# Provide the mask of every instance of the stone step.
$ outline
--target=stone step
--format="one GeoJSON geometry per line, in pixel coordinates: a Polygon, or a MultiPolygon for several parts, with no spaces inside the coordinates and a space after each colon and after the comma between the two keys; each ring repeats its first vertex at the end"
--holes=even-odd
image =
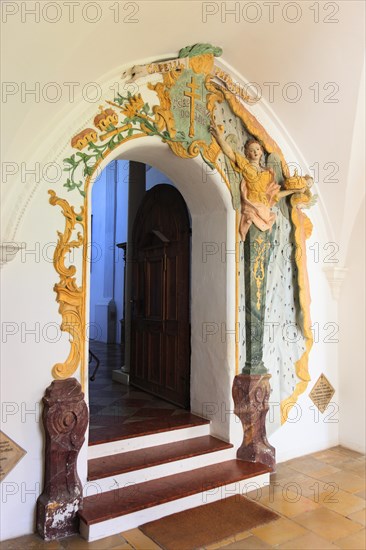
{"type": "Polygon", "coordinates": [[[208,435],[204,436],[128,452],[93,459],[88,461],[88,481],[93,482],[88,489],[88,494],[107,491],[133,483],[141,482],[178,473],[221,462],[235,457],[235,451],[232,445],[208,435]]]}
{"type": "Polygon", "coordinates": [[[259,463],[253,463],[241,461],[235,459],[149,481],[138,483],[84,498],[83,509],[79,510],[80,524],[80,532],[85,539],[92,541],[136,527],[146,522],[160,518],[173,513],[218,500],[234,494],[243,494],[269,483],[269,468],[259,463]]]}
{"type": "Polygon", "coordinates": [[[127,452],[154,446],[162,445],[188,439],[209,435],[210,433],[210,421],[199,416],[188,413],[169,417],[154,419],[150,422],[136,422],[125,424],[118,424],[100,429],[95,429],[90,432],[89,440],[88,455],[89,460],[127,452]]]}

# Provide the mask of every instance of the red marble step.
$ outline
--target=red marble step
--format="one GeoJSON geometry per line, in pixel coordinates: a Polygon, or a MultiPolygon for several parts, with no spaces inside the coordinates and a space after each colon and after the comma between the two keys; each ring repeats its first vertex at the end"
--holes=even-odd
{"type": "Polygon", "coordinates": [[[83,500],[83,509],[79,511],[79,515],[86,525],[90,525],[128,514],[151,507],[233,483],[270,472],[269,468],[259,463],[253,463],[236,460],[231,460],[217,464],[133,485],[87,497],[83,500]]]}
{"type": "Polygon", "coordinates": [[[202,425],[211,423],[210,421],[187,412],[182,413],[182,414],[147,420],[126,423],[118,422],[118,417],[115,417],[116,422],[112,424],[91,430],[89,433],[89,444],[90,446],[114,441],[168,431],[202,425]]]}
{"type": "Polygon", "coordinates": [[[234,446],[211,436],[203,436],[181,441],[128,452],[92,459],[88,461],[88,480],[94,480],[106,477],[114,476],[128,472],[188,458],[217,451],[228,449],[234,446]]]}

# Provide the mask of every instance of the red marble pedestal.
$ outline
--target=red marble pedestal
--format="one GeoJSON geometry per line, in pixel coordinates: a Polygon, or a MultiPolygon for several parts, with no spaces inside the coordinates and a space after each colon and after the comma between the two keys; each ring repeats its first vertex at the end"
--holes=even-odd
{"type": "Polygon", "coordinates": [[[275,449],[269,443],[266,436],[265,420],[269,407],[268,403],[270,392],[270,386],[269,381],[271,374],[257,375],[252,375],[240,374],[235,377],[233,385],[234,413],[238,416],[242,423],[244,435],[242,444],[237,452],[237,458],[241,460],[252,462],[259,462],[275,470],[275,449]]]}
{"type": "Polygon", "coordinates": [[[44,489],[37,502],[37,531],[46,541],[78,533],[78,518],[77,513],[82,501],[82,488],[76,467],[78,454],[85,438],[85,433],[88,423],[88,411],[79,382],[73,378],[63,380],[54,380],[46,390],[44,398],[43,422],[45,431],[45,472],[44,489]]]}

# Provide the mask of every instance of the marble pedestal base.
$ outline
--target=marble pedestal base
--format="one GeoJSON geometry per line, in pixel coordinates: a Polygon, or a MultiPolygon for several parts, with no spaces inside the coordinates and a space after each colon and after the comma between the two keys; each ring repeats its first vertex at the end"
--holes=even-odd
{"type": "Polygon", "coordinates": [[[37,531],[44,539],[48,541],[78,533],[79,526],[77,513],[82,503],[82,486],[77,473],[77,458],[85,437],[85,433],[88,423],[88,411],[79,382],[72,377],[65,380],[54,380],[46,390],[44,398],[43,423],[45,431],[45,474],[44,489],[37,502],[37,531]]]}
{"type": "Polygon", "coordinates": [[[266,436],[265,418],[269,409],[268,401],[270,393],[270,386],[269,381],[271,374],[260,375],[240,374],[235,377],[233,385],[234,413],[238,416],[242,423],[244,435],[242,444],[238,450],[237,455],[237,459],[253,462],[259,462],[266,465],[274,471],[275,467],[275,449],[269,443],[266,436]]]}

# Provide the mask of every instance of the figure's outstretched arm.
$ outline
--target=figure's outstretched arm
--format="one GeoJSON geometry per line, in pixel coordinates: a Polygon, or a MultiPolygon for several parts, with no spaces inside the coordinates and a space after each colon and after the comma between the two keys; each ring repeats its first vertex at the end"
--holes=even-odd
{"type": "Polygon", "coordinates": [[[232,161],[235,163],[236,161],[235,155],[233,150],[225,140],[223,136],[223,134],[215,124],[216,123],[211,123],[210,127],[210,131],[212,135],[213,135],[220,146],[225,155],[232,161]]]}
{"type": "Polygon", "coordinates": [[[305,192],[307,188],[303,187],[305,188],[300,189],[290,190],[280,191],[278,194],[278,198],[279,200],[284,197],[291,195],[295,193],[303,193],[305,192]]]}

